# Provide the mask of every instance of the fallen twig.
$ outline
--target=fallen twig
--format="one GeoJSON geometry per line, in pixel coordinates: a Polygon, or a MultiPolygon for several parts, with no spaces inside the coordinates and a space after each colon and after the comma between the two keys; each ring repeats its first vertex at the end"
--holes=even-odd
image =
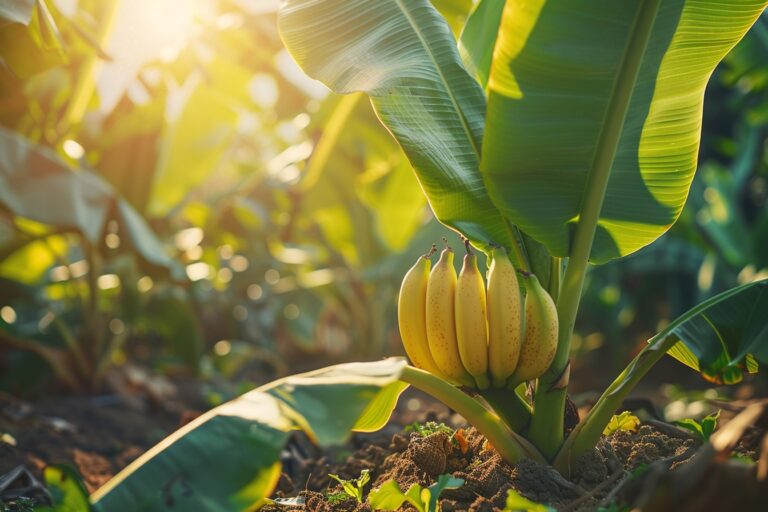
{"type": "Polygon", "coordinates": [[[573,500],[564,506],[560,508],[560,512],[566,512],[577,509],[581,504],[598,495],[599,494],[617,480],[620,476],[625,474],[625,470],[620,470],[611,475],[605,480],[583,495],[573,500]]]}

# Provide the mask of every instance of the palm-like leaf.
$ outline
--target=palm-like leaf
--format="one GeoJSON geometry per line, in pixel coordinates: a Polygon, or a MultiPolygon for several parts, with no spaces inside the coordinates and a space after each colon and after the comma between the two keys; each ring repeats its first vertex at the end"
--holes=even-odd
{"type": "Polygon", "coordinates": [[[573,240],[573,230],[579,222],[598,224],[590,260],[598,262],[628,254],[652,242],[675,222],[685,202],[696,166],[704,88],[714,67],[745,33],[767,5],[765,0],[604,0],[589,2],[562,0],[557,2],[510,0],[505,5],[489,81],[489,102],[482,167],[491,196],[498,208],[515,224],[541,242],[555,255],[568,256],[573,240]]]}
{"type": "Polygon", "coordinates": [[[606,390],[588,414],[572,432],[558,454],[553,464],[561,470],[567,470],[578,455],[594,447],[613,414],[636,384],[666,352],[701,372],[704,377],[714,381],[731,383],[739,381],[744,370],[756,371],[756,360],[764,364],[768,362],[768,325],[764,313],[768,307],[768,280],[762,280],[728,290],[703,302],[676,319],[653,338],[606,390]]]}
{"type": "Polygon", "coordinates": [[[768,279],[748,284],[720,295],[705,303],[707,307],[698,308],[684,317],[686,321],[677,323],[670,331],[670,335],[679,341],[668,353],[685,364],[698,371],[707,379],[719,383],[732,384],[741,381],[744,371],[755,372],[759,363],[768,365],[768,323],[765,319],[765,313],[768,309],[768,279]]]}
{"type": "Polygon", "coordinates": [[[405,366],[405,360],[392,358],[372,363],[353,363],[329,367],[309,373],[289,377],[263,386],[210,411],[171,435],[131,464],[92,496],[95,510],[115,512],[190,510],[211,512],[221,510],[246,511],[265,503],[280,475],[280,453],[293,429],[302,429],[316,442],[323,446],[343,443],[353,430],[368,431],[380,429],[387,421],[400,394],[407,386],[397,380],[405,366]]]}
{"type": "Polygon", "coordinates": [[[515,247],[513,230],[504,220],[490,201],[479,171],[480,148],[485,112],[485,101],[482,89],[462,66],[453,36],[445,21],[427,0],[330,0],[324,1],[286,0],[279,15],[280,30],[288,49],[307,73],[340,93],[363,91],[369,95],[380,118],[401,144],[413,167],[436,215],[442,222],[460,231],[483,246],[491,241],[511,247],[515,247]]]}

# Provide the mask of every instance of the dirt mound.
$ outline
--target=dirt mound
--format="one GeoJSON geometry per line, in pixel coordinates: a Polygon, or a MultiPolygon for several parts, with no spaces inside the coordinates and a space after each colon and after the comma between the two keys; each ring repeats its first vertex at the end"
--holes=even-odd
{"type": "Polygon", "coordinates": [[[302,495],[307,507],[279,510],[295,510],[358,512],[371,510],[367,504],[344,498],[341,486],[327,477],[327,473],[336,473],[347,480],[357,478],[364,469],[370,471],[371,481],[365,488],[366,494],[389,480],[395,480],[404,492],[414,483],[426,488],[435,482],[439,475],[447,473],[464,480],[464,485],[458,489],[444,491],[441,496],[442,511],[494,512],[503,509],[508,491],[512,489],[532,501],[570,510],[593,510],[611,491],[612,487],[630,472],[654,461],[681,455],[694,445],[692,440],[682,437],[673,437],[645,424],[635,432],[619,431],[601,441],[597,449],[579,458],[574,465],[572,478],[568,480],[550,467],[527,459],[513,466],[505,463],[494,449],[488,448],[483,437],[472,427],[461,429],[454,436],[442,430],[426,435],[398,432],[387,441],[380,436],[370,444],[366,444],[340,463],[334,464],[327,458],[320,459],[309,470],[322,476],[284,475],[277,495],[281,497],[302,495]],[[288,482],[308,483],[307,488],[291,488],[288,482]]]}

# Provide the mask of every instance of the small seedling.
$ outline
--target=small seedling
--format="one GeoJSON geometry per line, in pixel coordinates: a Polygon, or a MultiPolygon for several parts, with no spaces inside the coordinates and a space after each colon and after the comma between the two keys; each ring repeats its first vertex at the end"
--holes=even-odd
{"type": "Polygon", "coordinates": [[[603,436],[608,436],[619,430],[628,431],[632,432],[636,431],[640,423],[639,418],[628,411],[623,411],[622,413],[613,416],[603,431],[603,436]]]}
{"type": "Polygon", "coordinates": [[[0,512],[35,512],[35,502],[33,499],[25,497],[19,497],[14,503],[8,504],[0,503],[0,512]]]}
{"type": "Polygon", "coordinates": [[[338,504],[344,501],[350,497],[348,493],[344,491],[339,491],[335,492],[326,492],[325,497],[328,503],[332,505],[338,504]]]}
{"type": "Polygon", "coordinates": [[[329,474],[329,477],[337,481],[342,487],[344,493],[356,499],[358,503],[362,503],[364,491],[363,490],[364,486],[370,481],[370,471],[366,469],[367,470],[362,470],[360,475],[357,479],[349,480],[345,480],[334,474],[329,474]]]}
{"type": "Polygon", "coordinates": [[[405,426],[404,431],[409,432],[414,432],[420,436],[425,437],[440,432],[446,433],[449,437],[453,437],[455,431],[451,428],[441,422],[439,423],[433,421],[429,421],[424,423],[415,422],[405,426]]]}
{"type": "Polygon", "coordinates": [[[412,484],[404,494],[395,480],[389,480],[369,495],[369,505],[375,510],[393,511],[398,510],[406,501],[420,512],[440,512],[439,498],[442,492],[447,489],[458,489],[464,484],[464,480],[456,478],[448,474],[439,475],[437,482],[425,489],[418,484],[412,484]]]}
{"type": "Polygon", "coordinates": [[[556,512],[556,510],[548,506],[536,503],[522,496],[513,489],[508,491],[505,507],[502,512],[556,512]]]}
{"type": "Polygon", "coordinates": [[[721,412],[719,409],[717,412],[707,415],[699,421],[689,418],[681,420],[675,422],[676,425],[692,432],[704,442],[708,442],[710,438],[717,426],[717,421],[721,412]]]}

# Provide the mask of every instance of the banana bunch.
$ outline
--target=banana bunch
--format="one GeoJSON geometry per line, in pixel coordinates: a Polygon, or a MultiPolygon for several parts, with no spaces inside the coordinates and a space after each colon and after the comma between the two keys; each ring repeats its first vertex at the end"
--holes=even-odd
{"type": "Polygon", "coordinates": [[[454,267],[454,252],[446,245],[433,269],[430,258],[435,249],[420,257],[403,279],[398,300],[398,318],[401,336],[406,353],[414,365],[457,385],[480,389],[495,387],[514,386],[524,381],[538,378],[550,365],[557,349],[558,319],[554,302],[533,274],[523,274],[521,280],[526,292],[524,297],[516,271],[503,248],[493,248],[486,286],[476,258],[466,240],[467,251],[458,277],[454,267]]]}

